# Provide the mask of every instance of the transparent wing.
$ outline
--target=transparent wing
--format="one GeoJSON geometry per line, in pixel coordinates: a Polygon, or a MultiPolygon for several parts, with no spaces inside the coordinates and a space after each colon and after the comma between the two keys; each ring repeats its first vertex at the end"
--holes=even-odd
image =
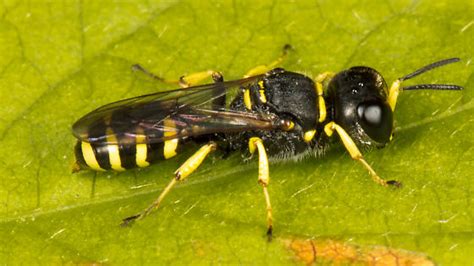
{"type": "Polygon", "coordinates": [[[214,133],[236,132],[248,130],[270,130],[277,127],[278,118],[272,114],[263,114],[237,111],[229,109],[225,97],[237,95],[242,88],[261,79],[264,75],[260,75],[243,79],[225,82],[220,82],[199,86],[145,95],[119,101],[101,107],[91,112],[80,119],[73,125],[73,133],[79,140],[94,143],[120,144],[129,143],[153,143],[162,142],[169,139],[189,137],[214,133]]]}

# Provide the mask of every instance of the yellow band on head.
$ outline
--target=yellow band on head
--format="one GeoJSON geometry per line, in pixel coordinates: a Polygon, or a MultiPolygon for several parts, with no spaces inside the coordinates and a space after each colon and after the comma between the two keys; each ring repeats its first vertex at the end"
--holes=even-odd
{"type": "Polygon", "coordinates": [[[389,90],[388,101],[389,104],[393,112],[395,109],[395,108],[398,96],[400,92],[400,88],[401,82],[400,80],[395,80],[397,81],[394,81],[389,90]]]}

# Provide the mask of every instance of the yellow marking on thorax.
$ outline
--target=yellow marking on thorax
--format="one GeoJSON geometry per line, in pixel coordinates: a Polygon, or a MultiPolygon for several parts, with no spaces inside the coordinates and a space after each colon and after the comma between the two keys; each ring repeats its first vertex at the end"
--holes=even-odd
{"type": "Polygon", "coordinates": [[[105,171],[105,169],[101,168],[94,153],[93,149],[90,143],[86,142],[81,142],[81,145],[82,155],[86,163],[91,169],[99,171],[105,171]]]}
{"type": "Polygon", "coordinates": [[[141,133],[138,133],[136,137],[136,157],[135,155],[136,161],[136,165],[139,167],[146,167],[150,164],[147,160],[147,158],[148,148],[146,143],[143,143],[146,138],[145,135],[141,135],[141,133]]]}
{"type": "MultiPolygon", "coordinates": [[[[177,154],[176,151],[178,144],[179,140],[178,138],[174,138],[174,139],[165,140],[164,145],[164,149],[163,154],[166,160],[173,157],[177,154]]],[[[165,128],[176,128],[176,126],[175,122],[171,119],[165,119],[163,123],[165,128]]],[[[170,131],[166,131],[165,129],[164,135],[165,139],[167,137],[171,137],[176,135],[176,132],[170,131]]]]}
{"type": "Polygon", "coordinates": [[[318,122],[323,122],[326,118],[326,106],[323,94],[324,94],[323,83],[324,82],[331,79],[335,76],[335,73],[331,72],[325,72],[318,75],[315,80],[316,84],[316,91],[318,99],[319,113],[319,118],[318,122]]]}
{"type": "MultiPolygon", "coordinates": [[[[125,171],[125,168],[122,167],[119,148],[118,144],[108,144],[107,147],[109,157],[109,161],[112,169],[116,171],[125,171]]],[[[106,139],[108,143],[117,143],[117,139],[113,131],[109,126],[106,131],[106,135],[107,135],[106,139]]]]}
{"type": "Polygon", "coordinates": [[[312,130],[306,131],[304,134],[304,141],[308,143],[313,139],[316,133],[316,130],[314,129],[312,130]]]}
{"type": "Polygon", "coordinates": [[[250,110],[251,110],[252,106],[252,104],[250,95],[250,91],[247,87],[244,91],[244,103],[247,109],[250,110]]]}
{"type": "Polygon", "coordinates": [[[265,93],[265,89],[263,80],[262,80],[258,82],[259,90],[259,96],[260,100],[262,103],[266,103],[267,101],[265,93]]]}
{"type": "Polygon", "coordinates": [[[322,83],[318,82],[316,84],[316,89],[318,97],[319,115],[319,122],[323,122],[326,118],[326,108],[325,101],[323,95],[323,90],[322,83]]]}

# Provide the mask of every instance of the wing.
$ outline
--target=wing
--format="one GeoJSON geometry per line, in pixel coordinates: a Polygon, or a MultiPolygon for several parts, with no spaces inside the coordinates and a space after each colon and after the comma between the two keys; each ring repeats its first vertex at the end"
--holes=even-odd
{"type": "Polygon", "coordinates": [[[231,110],[226,105],[226,96],[237,95],[242,88],[261,79],[264,75],[260,75],[243,79],[225,82],[220,82],[199,86],[145,95],[119,101],[101,107],[91,112],[80,119],[73,125],[73,133],[79,140],[92,143],[122,144],[129,143],[156,143],[175,138],[183,138],[214,133],[239,132],[245,130],[270,130],[278,127],[278,118],[273,114],[263,114],[231,110]]]}

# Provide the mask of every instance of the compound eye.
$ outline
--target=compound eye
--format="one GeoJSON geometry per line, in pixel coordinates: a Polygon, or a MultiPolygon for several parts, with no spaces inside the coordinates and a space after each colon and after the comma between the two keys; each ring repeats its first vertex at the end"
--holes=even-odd
{"type": "Polygon", "coordinates": [[[368,125],[377,127],[381,124],[382,120],[383,110],[382,112],[383,107],[380,105],[376,103],[364,103],[359,105],[357,109],[359,118],[360,119],[365,123],[368,125]]]}
{"type": "Polygon", "coordinates": [[[390,139],[390,134],[392,133],[393,121],[392,112],[390,108],[386,103],[379,101],[374,100],[362,103],[357,107],[357,113],[359,120],[360,124],[367,135],[374,140],[380,143],[388,143],[390,139]]]}

